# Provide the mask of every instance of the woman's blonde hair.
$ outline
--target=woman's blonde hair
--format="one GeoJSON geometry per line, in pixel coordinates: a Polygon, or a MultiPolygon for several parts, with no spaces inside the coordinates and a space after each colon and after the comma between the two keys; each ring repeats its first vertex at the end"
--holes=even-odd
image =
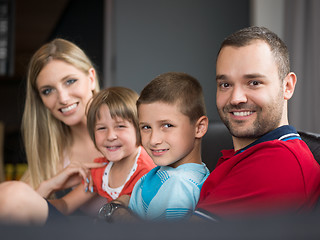
{"type": "MultiPolygon", "coordinates": [[[[74,66],[85,74],[89,74],[89,69],[94,68],[92,63],[85,53],[77,46],[71,42],[63,39],[54,39],[37,50],[30,60],[27,76],[26,95],[25,106],[22,119],[22,133],[28,164],[28,169],[22,180],[27,181],[33,188],[37,188],[41,182],[54,176],[57,174],[58,166],[62,164],[61,160],[63,156],[63,152],[71,146],[73,140],[71,134],[70,127],[54,117],[44,105],[39,94],[36,83],[38,75],[47,64],[54,59],[63,61],[74,66]]],[[[96,77],[96,87],[93,93],[100,91],[98,77],[96,77]]]]}

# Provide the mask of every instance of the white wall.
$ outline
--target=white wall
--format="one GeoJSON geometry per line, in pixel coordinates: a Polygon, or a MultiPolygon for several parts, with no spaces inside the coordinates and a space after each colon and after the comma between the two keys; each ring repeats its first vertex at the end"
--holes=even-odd
{"type": "Polygon", "coordinates": [[[250,25],[250,0],[133,0],[106,0],[105,19],[105,38],[104,87],[113,86],[125,86],[131,88],[139,93],[145,85],[158,75],[165,72],[174,71],[185,72],[197,78],[203,87],[208,116],[211,121],[219,121],[220,119],[216,110],[215,97],[216,92],[215,65],[216,56],[220,45],[223,39],[234,31],[250,25]]]}

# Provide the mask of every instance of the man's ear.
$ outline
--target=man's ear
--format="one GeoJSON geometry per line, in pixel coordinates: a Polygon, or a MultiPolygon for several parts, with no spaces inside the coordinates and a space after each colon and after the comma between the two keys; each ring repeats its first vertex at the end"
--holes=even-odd
{"type": "Polygon", "coordinates": [[[294,72],[290,72],[285,78],[283,81],[284,97],[285,100],[289,100],[292,96],[294,92],[295,86],[297,81],[297,77],[294,72]]]}
{"type": "Polygon", "coordinates": [[[199,118],[196,123],[196,132],[195,137],[198,138],[202,138],[204,136],[208,129],[208,123],[209,121],[207,117],[205,116],[203,116],[199,118]]]}

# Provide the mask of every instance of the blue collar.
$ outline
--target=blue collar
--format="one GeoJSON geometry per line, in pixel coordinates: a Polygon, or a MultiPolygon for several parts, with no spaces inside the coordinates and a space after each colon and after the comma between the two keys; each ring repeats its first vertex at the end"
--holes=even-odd
{"type": "Polygon", "coordinates": [[[278,140],[285,141],[290,140],[297,139],[301,140],[301,138],[294,127],[289,125],[284,125],[269,132],[262,136],[258,139],[252,143],[238,151],[237,152],[235,155],[240,153],[251,147],[256,145],[260,143],[274,140],[278,140]]]}

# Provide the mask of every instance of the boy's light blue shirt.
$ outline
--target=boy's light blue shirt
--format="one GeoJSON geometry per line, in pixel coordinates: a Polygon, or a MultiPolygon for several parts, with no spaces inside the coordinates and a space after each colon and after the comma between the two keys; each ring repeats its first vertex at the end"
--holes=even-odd
{"type": "Polygon", "coordinates": [[[199,199],[201,187],[206,179],[209,175],[209,171],[204,163],[200,164],[192,163],[187,163],[174,168],[168,166],[156,167],[138,181],[135,186],[132,193],[129,204],[129,208],[141,218],[151,220],[169,220],[171,219],[176,220],[184,218],[190,215],[194,210],[199,199]]]}

